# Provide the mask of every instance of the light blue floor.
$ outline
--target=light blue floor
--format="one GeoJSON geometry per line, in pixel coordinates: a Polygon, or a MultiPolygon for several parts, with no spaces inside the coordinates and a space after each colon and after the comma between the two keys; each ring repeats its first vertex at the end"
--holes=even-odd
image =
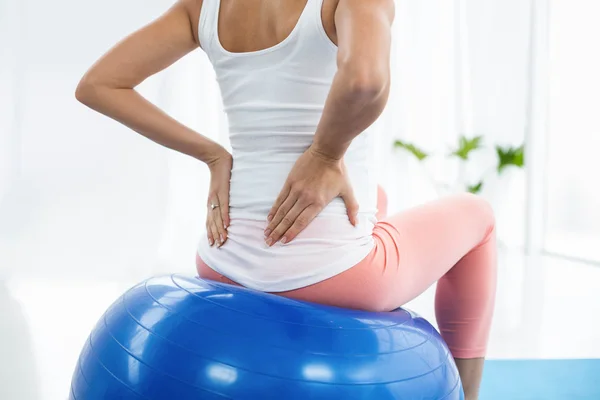
{"type": "Polygon", "coordinates": [[[580,399],[591,400],[600,400],[600,359],[589,360],[585,359],[569,359],[565,360],[491,360],[486,363],[480,396],[480,400],[576,400],[580,399]]]}

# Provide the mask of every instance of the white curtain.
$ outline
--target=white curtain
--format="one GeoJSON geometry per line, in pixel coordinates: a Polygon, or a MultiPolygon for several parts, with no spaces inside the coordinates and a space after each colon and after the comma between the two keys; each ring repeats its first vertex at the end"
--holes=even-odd
{"type": "MultiPolygon", "coordinates": [[[[208,178],[207,169],[195,160],[164,149],[76,103],[73,93],[79,77],[103,51],[128,33],[161,14],[172,2],[167,0],[84,2],[75,1],[4,0],[0,2],[1,99],[0,134],[0,273],[7,274],[141,278],[156,273],[176,271],[193,274],[194,252],[203,226],[208,178]]],[[[427,175],[448,179],[459,169],[442,157],[433,158],[426,167],[391,147],[397,137],[443,155],[460,135],[483,135],[491,149],[479,152],[469,173],[475,174],[493,163],[493,144],[521,144],[527,119],[530,1],[513,0],[398,0],[394,31],[393,86],[389,106],[378,122],[379,176],[390,197],[390,212],[396,212],[436,196],[427,175]]],[[[142,93],[177,118],[203,134],[226,142],[226,125],[213,72],[205,56],[199,50],[141,85],[142,93]]],[[[502,217],[502,235],[506,243],[522,243],[524,185],[521,171],[516,170],[501,179],[490,179],[483,194],[491,199],[502,217]]]]}
{"type": "Polygon", "coordinates": [[[575,259],[600,263],[600,208],[600,191],[597,184],[600,167],[598,152],[600,145],[600,55],[597,50],[600,27],[598,20],[600,13],[600,3],[592,0],[576,0],[567,2],[550,0],[548,54],[549,68],[547,112],[547,157],[545,161],[549,178],[547,182],[546,198],[544,247],[547,252],[575,259]]]}
{"type": "Polygon", "coordinates": [[[521,247],[524,241],[525,211],[525,177],[523,170],[508,168],[500,175],[495,174],[496,158],[494,145],[517,146],[523,143],[528,121],[531,15],[531,2],[516,0],[499,1],[491,0],[420,1],[398,0],[397,5],[397,18],[395,26],[395,47],[393,72],[394,90],[385,118],[388,122],[382,140],[389,150],[392,138],[397,137],[415,144],[434,156],[424,163],[420,163],[406,153],[397,151],[388,154],[389,161],[381,176],[392,197],[390,203],[396,211],[438,196],[431,181],[454,182],[463,173],[469,183],[476,183],[486,171],[482,194],[493,204],[497,215],[499,236],[503,244],[521,247]],[[472,159],[462,165],[455,159],[448,158],[449,149],[456,146],[460,135],[471,137],[483,135],[484,149],[472,153],[472,159]]]}

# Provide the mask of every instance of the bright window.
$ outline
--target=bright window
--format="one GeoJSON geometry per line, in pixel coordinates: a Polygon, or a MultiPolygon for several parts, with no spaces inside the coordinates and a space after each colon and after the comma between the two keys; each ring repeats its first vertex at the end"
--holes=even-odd
{"type": "Polygon", "coordinates": [[[600,2],[593,0],[551,0],[549,30],[550,70],[548,116],[548,148],[547,169],[546,226],[545,247],[547,251],[572,257],[600,261],[600,54],[598,50],[600,2]]]}

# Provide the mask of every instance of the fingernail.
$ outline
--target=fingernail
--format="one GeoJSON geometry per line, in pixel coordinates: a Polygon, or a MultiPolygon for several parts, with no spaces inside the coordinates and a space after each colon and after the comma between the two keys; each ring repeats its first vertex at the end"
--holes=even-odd
{"type": "Polygon", "coordinates": [[[283,244],[287,243],[287,238],[284,236],[281,240],[281,241],[283,244]]]}
{"type": "Polygon", "coordinates": [[[224,229],[227,229],[228,228],[227,224],[224,223],[223,225],[224,229]]]}
{"type": "Polygon", "coordinates": [[[269,223],[272,219],[273,217],[270,213],[267,218],[267,220],[269,223]]]}
{"type": "Polygon", "coordinates": [[[224,243],[225,240],[223,234],[221,234],[220,237],[220,242],[223,243],[224,243]]]}
{"type": "Polygon", "coordinates": [[[268,238],[266,241],[266,243],[269,247],[270,246],[273,244],[273,240],[272,238],[268,238]]]}
{"type": "Polygon", "coordinates": [[[211,239],[208,240],[210,246],[213,246],[214,245],[214,241],[211,239]]]}
{"type": "Polygon", "coordinates": [[[267,229],[266,231],[265,229],[264,236],[266,239],[270,234],[272,231],[271,229],[267,229]]]}

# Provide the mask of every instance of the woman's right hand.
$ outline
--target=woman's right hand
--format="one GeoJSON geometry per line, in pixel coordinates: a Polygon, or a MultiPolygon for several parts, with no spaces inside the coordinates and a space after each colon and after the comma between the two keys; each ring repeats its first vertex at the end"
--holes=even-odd
{"type": "Polygon", "coordinates": [[[216,244],[219,248],[227,241],[227,229],[230,223],[229,214],[229,196],[230,182],[233,159],[230,153],[222,147],[212,160],[207,163],[211,174],[210,185],[207,206],[207,217],[206,222],[207,236],[210,246],[216,244]]]}
{"type": "Polygon", "coordinates": [[[290,172],[282,189],[268,215],[268,224],[264,233],[266,245],[271,246],[277,242],[288,243],[292,240],[336,197],[341,197],[346,206],[349,221],[354,227],[358,222],[357,216],[359,209],[359,205],[355,197],[343,160],[332,159],[323,154],[315,147],[311,145],[298,159],[290,172]]]}

